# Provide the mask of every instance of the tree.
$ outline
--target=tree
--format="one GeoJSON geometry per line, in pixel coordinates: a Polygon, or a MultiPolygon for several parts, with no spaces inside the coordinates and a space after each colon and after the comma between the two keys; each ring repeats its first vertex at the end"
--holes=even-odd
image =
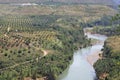
{"type": "Polygon", "coordinates": [[[120,5],[119,8],[119,13],[112,17],[112,26],[113,28],[116,27],[117,27],[116,32],[119,36],[120,34],[120,5]],[[114,23],[116,23],[116,25],[113,24],[114,23]]]}

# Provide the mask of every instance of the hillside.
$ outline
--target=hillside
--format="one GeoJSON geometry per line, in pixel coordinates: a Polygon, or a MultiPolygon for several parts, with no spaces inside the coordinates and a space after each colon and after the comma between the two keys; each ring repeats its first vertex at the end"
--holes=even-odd
{"type": "MultiPolygon", "coordinates": [[[[89,45],[89,41],[84,35],[83,28],[78,24],[80,24],[77,19],[77,18],[67,16],[51,15],[18,15],[20,16],[16,15],[10,16],[12,15],[8,15],[0,18],[0,80],[27,80],[23,78],[25,78],[29,77],[34,79],[37,78],[47,77],[48,78],[44,80],[55,80],[52,78],[55,78],[63,72],[68,66],[73,54],[73,50],[77,49],[79,47],[84,47],[88,45],[89,45]],[[44,55],[49,54],[46,56],[44,55]],[[77,36],[80,35],[79,37],[77,36]]],[[[26,79],[29,80],[33,80],[31,79],[26,79]]]]}
{"type": "MultiPolygon", "coordinates": [[[[0,80],[40,80],[44,77],[44,80],[54,80],[67,68],[71,61],[73,56],[73,53],[76,49],[85,47],[90,45],[90,41],[84,34],[83,28],[87,26],[91,26],[89,23],[100,21],[101,23],[102,19],[101,18],[105,16],[111,16],[118,12],[115,12],[117,11],[113,9],[108,6],[104,5],[58,5],[60,6],[52,5],[30,5],[28,6],[24,5],[0,4],[1,9],[0,12],[0,80]]],[[[0,0],[1,3],[15,3],[36,2],[41,2],[44,0],[37,0],[39,1],[33,0],[0,0]]],[[[93,27],[97,24],[92,24],[93,27]]]]}
{"type": "Polygon", "coordinates": [[[74,3],[86,3],[99,4],[111,4],[115,3],[111,0],[52,0],[55,2],[62,2],[69,3],[67,2],[74,3]]]}
{"type": "MultiPolygon", "coordinates": [[[[78,48],[87,46],[91,43],[90,42],[84,35],[83,27],[79,25],[80,23],[81,18],[77,15],[73,17],[72,14],[76,15],[72,11],[67,15],[63,13],[59,13],[62,15],[52,14],[51,15],[52,9],[54,12],[54,8],[60,12],[62,9],[62,5],[58,8],[54,7],[36,5],[38,6],[22,6],[4,5],[0,5],[0,7],[4,7],[0,10],[1,17],[0,15],[0,80],[32,80],[30,79],[25,79],[27,78],[31,78],[35,80],[37,79],[35,78],[40,78],[47,77],[47,80],[55,80],[52,78],[57,78],[68,66],[69,65],[73,55],[73,51],[78,48]]],[[[71,6],[73,10],[74,10],[75,6],[71,6]]],[[[67,10],[67,5],[65,9],[67,10]]]]}
{"type": "Polygon", "coordinates": [[[114,3],[114,1],[112,0],[0,0],[0,3],[26,3],[30,2],[35,3],[48,2],[56,2],[69,3],[86,3],[84,4],[88,3],[97,4],[102,4],[113,5],[114,3]]]}
{"type": "Polygon", "coordinates": [[[64,15],[75,16],[79,16],[80,18],[79,22],[84,21],[84,22],[97,20],[99,19],[103,16],[107,15],[111,16],[117,13],[117,11],[109,7],[104,5],[105,6],[101,5],[68,5],[56,6],[58,7],[54,6],[44,6],[40,5],[34,6],[25,6],[9,5],[2,5],[1,3],[0,7],[3,7],[0,12],[0,16],[7,15],[29,15],[27,14],[32,15],[51,15],[49,14],[55,15],[59,15],[63,16],[64,15]]]}
{"type": "Polygon", "coordinates": [[[120,70],[119,72],[120,68],[119,65],[120,67],[120,36],[114,36],[109,38],[108,38],[106,42],[105,42],[103,54],[103,59],[97,61],[97,62],[94,66],[96,70],[98,77],[100,80],[119,80],[120,78],[120,70]]]}
{"type": "Polygon", "coordinates": [[[94,66],[97,73],[97,75],[99,79],[100,80],[119,80],[120,78],[120,66],[119,68],[120,64],[120,23],[118,22],[120,19],[120,13],[112,17],[112,24],[111,26],[107,26],[104,28],[103,26],[100,30],[99,28],[100,31],[97,32],[100,33],[105,34],[109,36],[107,40],[105,41],[103,50],[102,59],[98,60],[97,63],[96,62],[94,66]]]}

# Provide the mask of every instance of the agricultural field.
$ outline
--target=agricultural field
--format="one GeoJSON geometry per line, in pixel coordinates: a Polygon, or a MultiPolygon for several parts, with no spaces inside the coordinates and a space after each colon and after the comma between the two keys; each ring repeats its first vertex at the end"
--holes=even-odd
{"type": "MultiPolygon", "coordinates": [[[[29,18],[30,17],[14,16],[7,16],[3,18],[1,18],[0,36],[0,42],[1,46],[0,44],[1,49],[0,47],[1,55],[1,60],[5,61],[7,62],[11,60],[16,61],[10,64],[13,65],[15,63],[16,63],[29,60],[32,58],[34,59],[35,58],[43,55],[42,49],[44,48],[48,49],[53,47],[51,46],[58,45],[60,47],[62,47],[62,43],[57,37],[57,35],[59,35],[56,31],[52,30],[42,29],[43,28],[38,28],[39,23],[40,24],[42,24],[37,21],[35,21],[35,20],[39,20],[38,18],[34,20],[29,18]],[[24,57],[26,58],[23,58],[24,57]]],[[[2,65],[1,66],[2,68],[2,65]]]]}
{"type": "Polygon", "coordinates": [[[34,78],[34,72],[35,71],[35,77],[42,78],[40,77],[48,76],[49,70],[53,68],[53,72],[55,67],[52,67],[51,62],[54,66],[56,65],[56,69],[58,69],[58,71],[55,70],[55,77],[61,73],[67,66],[72,58],[72,56],[73,50],[79,48],[77,47],[81,47],[89,45],[89,40],[86,39],[83,32],[83,28],[78,25],[79,22],[75,23],[74,22],[70,22],[69,23],[70,19],[74,19],[74,17],[68,18],[68,16],[50,15],[13,15],[8,15],[4,16],[1,16],[0,21],[0,70],[1,72],[0,79],[6,79],[6,77],[6,75],[9,75],[11,77],[7,77],[7,79],[11,79],[11,80],[15,78],[15,80],[19,79],[22,77],[22,79],[28,77],[34,78]],[[25,74],[23,74],[20,76],[19,70],[21,70],[21,65],[23,73],[25,71],[25,74]],[[69,27],[64,27],[61,25],[60,27],[60,24],[67,25],[71,26],[69,27]],[[50,66],[45,68],[46,64],[50,66]],[[82,34],[82,36],[78,37],[79,34],[82,34]],[[34,71],[34,69],[33,66],[34,65],[36,66],[34,71]],[[15,73],[16,77],[13,77],[15,73]],[[41,72],[36,72],[36,70],[39,71],[41,72]],[[29,71],[32,70],[33,70],[33,72],[29,71]],[[83,45],[83,41],[85,42],[83,45]],[[44,72],[48,70],[48,72],[44,72]],[[45,55],[50,54],[47,56],[45,55]],[[61,20],[61,21],[58,20],[62,19],[61,20]],[[65,23],[62,22],[65,21],[65,23]],[[57,65],[61,65],[59,66],[57,66],[57,65]],[[28,71],[26,71],[27,68],[28,71]],[[65,63],[64,65],[62,64],[65,63]],[[9,74],[12,73],[11,75],[9,74]],[[67,39],[66,37],[67,35],[67,39]]]}
{"type": "Polygon", "coordinates": [[[46,77],[49,80],[53,80],[57,78],[68,66],[72,58],[74,50],[90,45],[90,41],[84,34],[83,27],[85,27],[90,24],[93,23],[92,25],[94,26],[94,22],[102,20],[101,18],[105,16],[105,15],[110,16],[115,15],[113,14],[118,13],[113,9],[107,6],[95,5],[67,5],[69,6],[63,5],[59,6],[49,5],[42,5],[22,6],[6,4],[0,4],[0,7],[4,7],[0,9],[0,80],[24,80],[27,78],[33,78],[33,79],[46,77]]]}

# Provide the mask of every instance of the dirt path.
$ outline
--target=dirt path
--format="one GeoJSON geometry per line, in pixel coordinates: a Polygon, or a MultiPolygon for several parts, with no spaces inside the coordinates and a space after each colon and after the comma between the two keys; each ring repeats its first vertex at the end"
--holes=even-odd
{"type": "Polygon", "coordinates": [[[33,59],[29,61],[27,61],[20,63],[17,64],[17,63],[12,66],[7,67],[0,69],[0,71],[1,71],[14,68],[21,65],[29,63],[33,61],[33,59]]]}
{"type": "Polygon", "coordinates": [[[49,53],[45,50],[42,50],[44,54],[43,56],[45,56],[49,53]]]}
{"type": "MultiPolygon", "coordinates": [[[[40,50],[43,52],[43,56],[39,56],[35,59],[31,59],[31,60],[19,63],[17,63],[12,66],[7,67],[0,69],[0,71],[1,71],[14,68],[18,66],[26,64],[31,62],[35,60],[38,61],[36,60],[41,59],[49,53],[45,50],[43,49],[40,50]]],[[[40,49],[36,48],[34,49],[38,50],[40,49]]]]}

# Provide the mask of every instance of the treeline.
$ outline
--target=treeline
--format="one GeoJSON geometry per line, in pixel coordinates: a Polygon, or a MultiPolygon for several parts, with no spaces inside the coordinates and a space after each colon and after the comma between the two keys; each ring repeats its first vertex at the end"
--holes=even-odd
{"type": "Polygon", "coordinates": [[[116,25],[112,25],[112,26],[105,30],[105,28],[101,29],[104,31],[104,30],[106,31],[102,34],[107,33],[107,35],[109,31],[110,32],[109,36],[112,36],[108,38],[105,42],[103,52],[102,59],[98,60],[97,63],[96,62],[94,66],[97,73],[98,79],[101,80],[119,80],[120,78],[120,66],[119,68],[120,64],[120,44],[119,46],[120,42],[120,23],[118,23],[120,19],[120,14],[116,14],[118,15],[114,16],[112,20],[114,21],[112,22],[117,22],[117,23],[116,25]]]}
{"type": "Polygon", "coordinates": [[[120,35],[120,14],[119,13],[114,16],[109,16],[105,15],[99,20],[97,20],[93,22],[88,22],[88,24],[84,24],[84,27],[86,25],[90,27],[94,27],[93,28],[92,32],[95,33],[97,33],[109,36],[120,35]]]}
{"type": "Polygon", "coordinates": [[[5,44],[1,43],[3,46],[3,48],[0,48],[0,50],[3,58],[0,58],[0,80],[23,80],[26,78],[36,79],[39,78],[44,77],[48,80],[53,80],[57,78],[68,66],[71,60],[72,60],[73,54],[76,49],[88,46],[90,42],[86,37],[84,34],[83,27],[79,25],[81,24],[79,22],[73,21],[72,23],[71,19],[76,20],[76,18],[68,16],[46,15],[40,15],[42,16],[36,15],[33,15],[29,16],[10,16],[2,17],[0,21],[1,28],[0,33],[0,38],[2,42],[5,42],[5,44]],[[43,53],[41,49],[48,50],[48,55],[43,57],[43,53]],[[6,43],[10,45],[10,47],[4,47],[6,43]],[[8,27],[10,27],[11,28],[9,32],[7,32],[8,27]],[[5,34],[10,37],[4,37],[4,33],[5,34]],[[61,18],[61,22],[57,21],[61,18]],[[12,44],[16,44],[12,46],[11,47],[12,44]],[[67,25],[67,27],[65,26],[63,25],[67,25]],[[7,50],[7,51],[4,50],[8,49],[7,50]],[[64,24],[62,25],[59,24],[64,24]]]}
{"type": "Polygon", "coordinates": [[[120,44],[119,46],[120,40],[120,36],[116,36],[108,38],[106,42],[105,42],[102,59],[97,61],[94,66],[97,73],[98,78],[101,80],[119,80],[120,78],[120,66],[119,68],[120,64],[120,49],[119,51],[120,44]]]}

